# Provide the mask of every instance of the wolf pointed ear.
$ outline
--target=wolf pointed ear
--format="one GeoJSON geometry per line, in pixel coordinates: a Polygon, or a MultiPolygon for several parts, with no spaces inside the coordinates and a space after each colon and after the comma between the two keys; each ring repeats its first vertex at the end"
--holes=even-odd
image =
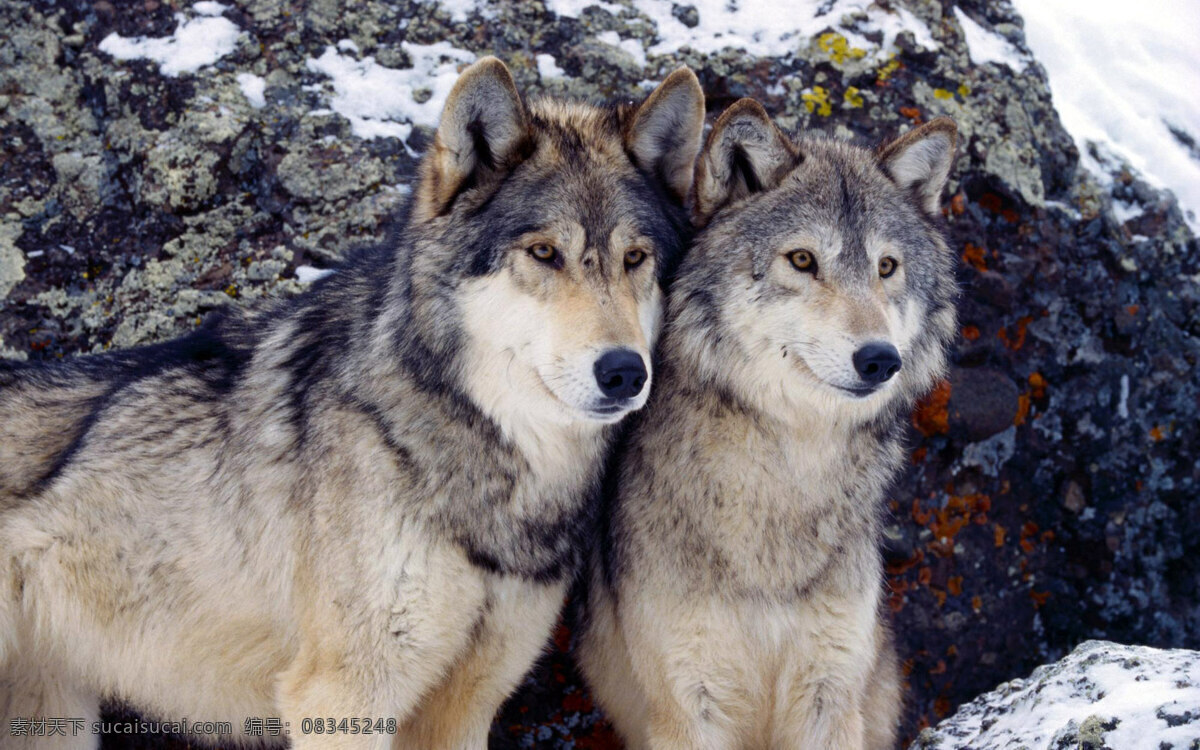
{"type": "Polygon", "coordinates": [[[721,207],[754,193],[775,188],[787,173],[801,161],[802,157],[796,146],[777,128],[761,105],[753,99],[744,98],[731,105],[718,119],[711,132],[696,168],[696,199],[693,211],[694,219],[699,226],[704,226],[721,207]]]}
{"type": "Polygon", "coordinates": [[[463,189],[475,183],[486,172],[501,172],[514,166],[527,154],[531,136],[527,112],[508,68],[497,58],[488,56],[470,65],[458,78],[447,99],[430,152],[422,164],[415,210],[420,218],[427,219],[442,214],[463,189]]]}
{"type": "Polygon", "coordinates": [[[695,160],[700,147],[705,115],[704,95],[696,75],[686,67],[681,67],[668,76],[635,111],[625,131],[625,145],[639,167],[657,177],[681,204],[685,201],[690,190],[695,160]]]}
{"type": "Polygon", "coordinates": [[[936,214],[940,207],[940,198],[954,160],[957,137],[956,123],[948,117],[939,117],[882,146],[878,151],[878,157],[883,168],[900,187],[914,192],[921,207],[930,214],[936,214]]]}

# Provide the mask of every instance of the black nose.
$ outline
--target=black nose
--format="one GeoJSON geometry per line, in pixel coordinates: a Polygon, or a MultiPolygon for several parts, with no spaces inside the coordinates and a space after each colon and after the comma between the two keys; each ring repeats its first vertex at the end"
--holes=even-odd
{"type": "Polygon", "coordinates": [[[612,398],[631,398],[640,393],[646,381],[647,373],[643,360],[639,354],[629,349],[618,349],[607,352],[597,360],[594,366],[594,374],[601,391],[606,396],[612,398]]]}
{"type": "Polygon", "coordinates": [[[853,364],[860,377],[866,382],[876,384],[885,382],[897,373],[901,368],[901,358],[896,348],[888,343],[870,343],[861,348],[853,354],[853,364]]]}

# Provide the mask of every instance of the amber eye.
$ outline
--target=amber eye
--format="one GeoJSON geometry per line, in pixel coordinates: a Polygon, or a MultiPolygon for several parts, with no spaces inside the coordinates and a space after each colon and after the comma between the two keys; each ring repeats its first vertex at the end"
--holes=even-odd
{"type": "Polygon", "coordinates": [[[898,261],[894,258],[890,256],[884,256],[879,263],[879,273],[881,278],[887,278],[893,275],[898,266],[898,261]]]}
{"type": "Polygon", "coordinates": [[[817,264],[816,259],[812,252],[807,250],[797,250],[789,253],[787,257],[793,266],[798,270],[803,272],[815,274],[817,270],[817,264]]]}
{"type": "Polygon", "coordinates": [[[529,254],[537,260],[544,263],[553,264],[558,260],[559,254],[556,248],[551,245],[543,243],[539,243],[531,246],[527,249],[529,254]]]}
{"type": "Polygon", "coordinates": [[[632,249],[625,252],[624,259],[625,268],[630,270],[637,267],[643,263],[647,256],[646,252],[640,249],[632,249]]]}

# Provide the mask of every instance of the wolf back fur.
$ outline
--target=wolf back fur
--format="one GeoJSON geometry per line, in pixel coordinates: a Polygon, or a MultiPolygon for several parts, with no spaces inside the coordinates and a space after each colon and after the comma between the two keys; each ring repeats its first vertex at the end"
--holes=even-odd
{"type": "Polygon", "coordinates": [[[889,630],[880,612],[882,573],[878,544],[884,494],[902,461],[901,419],[944,371],[946,346],[956,330],[954,264],[940,232],[937,204],[952,161],[956,130],[950,120],[935,120],[876,152],[820,138],[784,136],[756,103],[743,99],[714,125],[696,171],[696,220],[706,228],[698,234],[671,289],[655,392],[616,460],[614,484],[589,578],[578,654],[585,676],[630,750],[879,749],[892,747],[900,703],[900,682],[889,630]],[[896,377],[865,396],[851,360],[858,346],[885,341],[897,348],[904,363],[896,377]]]}
{"type": "Polygon", "coordinates": [[[9,737],[9,718],[54,716],[95,718],[101,699],[124,700],[150,718],[231,722],[234,735],[189,740],[260,743],[241,734],[246,718],[279,716],[289,723],[293,747],[483,748],[492,716],[546,642],[595,514],[596,487],[613,423],[645,401],[645,393],[613,405],[599,395],[591,370],[597,354],[616,346],[649,356],[661,319],[660,279],[680,251],[688,221],[680,203],[691,182],[677,164],[695,160],[703,122],[703,96],[691,71],[677,70],[643,104],[603,108],[551,100],[523,102],[503,64],[489,57],[465,70],[450,97],[403,229],[388,244],[359,253],[304,295],[256,309],[228,311],[188,337],[165,344],[49,365],[0,363],[0,746],[91,748],[97,737],[9,737]],[[396,719],[398,734],[303,734],[304,717],[396,719]],[[552,264],[533,257],[533,247],[554,247],[552,264]],[[622,261],[633,248],[647,256],[635,269],[622,261]]]}

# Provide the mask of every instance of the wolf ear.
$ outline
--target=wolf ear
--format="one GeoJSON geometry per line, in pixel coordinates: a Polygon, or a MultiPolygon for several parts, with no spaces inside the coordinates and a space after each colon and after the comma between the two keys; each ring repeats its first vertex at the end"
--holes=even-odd
{"type": "Polygon", "coordinates": [[[681,67],[668,76],[635,111],[625,130],[625,145],[639,167],[656,176],[681,204],[685,201],[690,190],[695,160],[700,147],[705,115],[704,95],[696,75],[689,68],[681,67]]]}
{"type": "Polygon", "coordinates": [[[526,155],[531,137],[526,110],[508,68],[497,58],[488,56],[481,59],[463,71],[448,96],[431,149],[422,164],[415,210],[420,218],[427,219],[442,214],[463,189],[475,183],[486,172],[501,172],[514,166],[526,155]]]}
{"type": "Polygon", "coordinates": [[[731,105],[718,119],[711,132],[696,168],[696,198],[693,214],[698,225],[704,226],[721,207],[754,193],[775,188],[787,173],[799,163],[802,157],[795,145],[776,127],[760,104],[752,99],[744,98],[731,105]]]}
{"type": "Polygon", "coordinates": [[[939,117],[903,135],[879,149],[878,156],[881,165],[898,186],[913,191],[921,207],[930,214],[938,213],[940,205],[940,198],[954,160],[957,136],[956,124],[951,118],[939,117]]]}

